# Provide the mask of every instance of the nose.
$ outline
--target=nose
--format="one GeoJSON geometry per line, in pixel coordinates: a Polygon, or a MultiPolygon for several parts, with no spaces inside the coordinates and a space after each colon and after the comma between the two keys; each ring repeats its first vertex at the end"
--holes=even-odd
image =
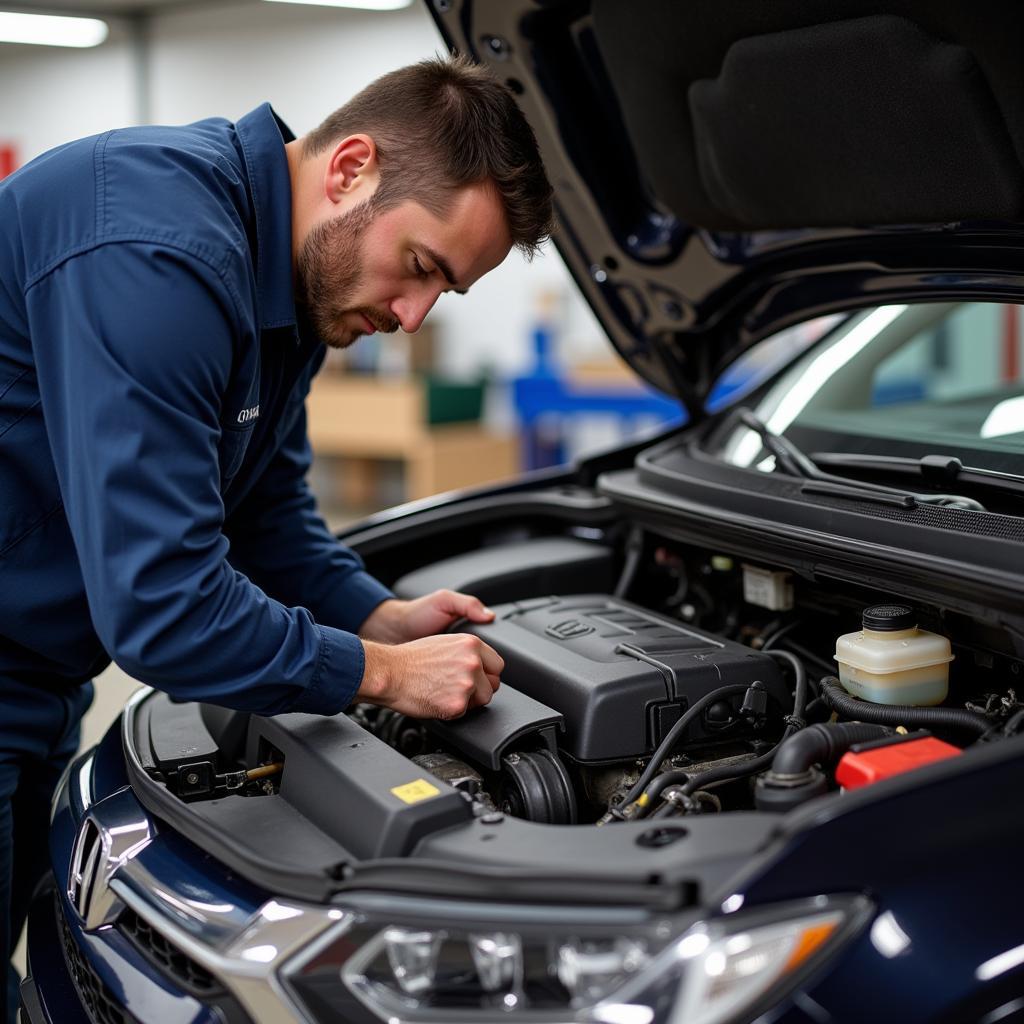
{"type": "Polygon", "coordinates": [[[392,302],[390,308],[391,313],[399,322],[404,332],[410,334],[415,333],[420,327],[427,314],[435,303],[440,293],[435,289],[431,289],[403,295],[392,302]]]}

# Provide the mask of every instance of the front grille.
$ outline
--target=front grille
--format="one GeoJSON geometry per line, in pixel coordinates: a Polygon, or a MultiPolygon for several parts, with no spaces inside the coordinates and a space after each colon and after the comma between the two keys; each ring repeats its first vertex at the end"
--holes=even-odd
{"type": "Polygon", "coordinates": [[[225,994],[225,989],[210,973],[178,949],[130,908],[126,908],[118,917],[117,928],[135,947],[139,952],[159,970],[172,978],[186,991],[200,1000],[205,1000],[225,994]]]}
{"type": "Polygon", "coordinates": [[[66,961],[80,999],[90,1018],[96,1024],[141,1024],[138,1019],[126,1011],[117,1001],[106,985],[94,971],[72,935],[62,910],[59,898],[55,896],[55,911],[66,961]]]}

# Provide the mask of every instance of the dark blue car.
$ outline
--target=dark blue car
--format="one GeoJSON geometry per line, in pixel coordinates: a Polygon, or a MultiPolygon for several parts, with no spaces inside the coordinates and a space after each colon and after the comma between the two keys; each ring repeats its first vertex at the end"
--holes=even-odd
{"type": "Polygon", "coordinates": [[[488,65],[517,95],[537,133],[556,192],[559,250],[622,358],[687,411],[685,428],[508,485],[405,506],[357,526],[343,538],[403,598],[449,586],[476,593],[498,612],[494,624],[472,627],[503,655],[507,673],[493,703],[455,722],[423,722],[362,705],[332,719],[296,714],[262,719],[140,690],[102,743],[70,765],[53,804],[52,876],[33,902],[22,1016],[30,1024],[275,1024],[289,1022],[673,1024],[903,1022],[1003,1024],[1024,1019],[1024,820],[1024,345],[1018,302],[1024,290],[1024,7],[985,0],[777,0],[771,4],[668,0],[432,0],[433,15],[448,43],[488,65]]]}

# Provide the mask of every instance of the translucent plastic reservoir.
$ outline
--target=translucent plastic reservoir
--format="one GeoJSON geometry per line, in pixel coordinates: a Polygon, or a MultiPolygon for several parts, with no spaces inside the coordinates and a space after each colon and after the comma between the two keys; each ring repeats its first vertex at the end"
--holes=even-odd
{"type": "Polygon", "coordinates": [[[908,606],[890,605],[865,609],[863,629],[838,637],[835,655],[842,685],[851,695],[874,703],[924,706],[940,704],[948,694],[948,667],[953,658],[949,640],[941,635],[919,629],[913,624],[914,612],[908,606]]]}

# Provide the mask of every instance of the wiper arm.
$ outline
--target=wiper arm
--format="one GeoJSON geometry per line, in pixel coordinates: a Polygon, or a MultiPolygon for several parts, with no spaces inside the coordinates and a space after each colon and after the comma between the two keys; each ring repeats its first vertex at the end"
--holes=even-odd
{"type": "MultiPolygon", "coordinates": [[[[929,480],[928,473],[944,473],[943,479],[952,482],[960,472],[950,477],[950,460],[940,456],[929,457],[919,460],[898,460],[890,457],[857,455],[847,456],[837,453],[811,457],[802,452],[795,444],[772,430],[747,407],[738,407],[733,414],[742,424],[759,435],[766,450],[774,456],[776,467],[790,475],[843,489],[835,492],[849,494],[852,488],[861,489],[865,494],[885,499],[895,499],[902,504],[912,502],[979,511],[987,511],[981,503],[964,495],[905,492],[883,485],[859,481],[854,486],[849,479],[822,470],[818,463],[854,468],[854,460],[862,460],[863,468],[876,469],[883,459],[889,469],[894,461],[911,463],[929,480]],[[921,469],[925,463],[929,469],[921,469]]],[[[959,460],[953,459],[953,463],[959,464],[959,460]]]]}
{"type": "Polygon", "coordinates": [[[747,427],[759,435],[765,448],[775,457],[776,465],[781,467],[792,476],[804,477],[808,479],[827,479],[829,475],[821,471],[808,456],[787,439],[773,431],[748,408],[742,406],[736,410],[737,419],[747,427]]]}
{"type": "Polygon", "coordinates": [[[811,457],[816,464],[844,469],[889,473],[902,476],[919,476],[926,481],[937,485],[950,486],[957,484],[988,488],[1001,493],[1024,497],[1024,476],[976,467],[964,466],[958,457],[934,454],[917,458],[851,453],[815,453],[811,457]]]}

